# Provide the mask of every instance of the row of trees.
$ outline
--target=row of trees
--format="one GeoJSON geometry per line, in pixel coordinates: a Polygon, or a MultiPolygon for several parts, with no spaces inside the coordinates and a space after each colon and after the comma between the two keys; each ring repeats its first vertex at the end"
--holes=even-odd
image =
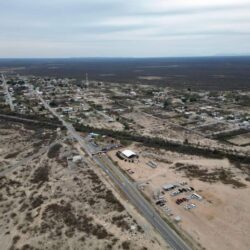
{"type": "Polygon", "coordinates": [[[146,136],[134,134],[128,131],[116,131],[108,129],[100,128],[96,128],[80,124],[75,124],[74,126],[77,131],[84,132],[94,132],[102,135],[106,135],[117,139],[122,140],[138,142],[150,147],[161,148],[172,151],[182,153],[193,155],[198,155],[206,157],[217,158],[221,158],[226,157],[230,160],[235,161],[239,161],[242,163],[250,163],[250,156],[244,156],[236,154],[217,149],[213,149],[208,147],[200,147],[190,144],[186,140],[184,143],[180,143],[156,137],[153,138],[146,136]]]}
{"type": "Polygon", "coordinates": [[[56,118],[48,118],[43,116],[33,115],[22,114],[13,112],[6,112],[3,110],[1,110],[0,118],[3,119],[13,121],[20,122],[20,119],[25,119],[21,121],[23,122],[23,123],[36,125],[41,127],[54,128],[52,129],[60,127],[64,129],[64,127],[61,122],[56,118]]]}

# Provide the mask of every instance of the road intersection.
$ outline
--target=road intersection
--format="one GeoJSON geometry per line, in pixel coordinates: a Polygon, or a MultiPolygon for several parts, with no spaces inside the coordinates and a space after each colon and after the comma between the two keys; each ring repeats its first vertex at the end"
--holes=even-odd
{"type": "Polygon", "coordinates": [[[128,199],[157,231],[158,231],[163,238],[173,249],[178,250],[187,250],[191,249],[177,233],[164,221],[158,213],[153,207],[143,196],[138,189],[136,184],[131,181],[125,174],[120,171],[108,157],[107,155],[103,154],[96,154],[96,149],[82,137],[79,134],[70,123],[66,122],[42,97],[39,93],[35,92],[34,93],[43,104],[46,109],[50,111],[53,115],[59,119],[66,128],[68,132],[68,134],[72,136],[97,165],[107,174],[121,191],[126,195],[128,199]]]}

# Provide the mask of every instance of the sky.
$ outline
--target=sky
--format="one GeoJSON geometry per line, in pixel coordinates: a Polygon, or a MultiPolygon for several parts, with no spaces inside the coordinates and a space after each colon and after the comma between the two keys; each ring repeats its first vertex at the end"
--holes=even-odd
{"type": "Polygon", "coordinates": [[[250,0],[0,0],[0,58],[13,58],[50,57],[164,57],[230,55],[250,55],[250,0]]]}

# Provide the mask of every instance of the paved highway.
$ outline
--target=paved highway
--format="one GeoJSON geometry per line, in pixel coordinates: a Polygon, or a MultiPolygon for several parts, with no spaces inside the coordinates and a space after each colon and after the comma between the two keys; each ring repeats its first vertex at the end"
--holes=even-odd
{"type": "Polygon", "coordinates": [[[156,210],[152,206],[142,195],[139,191],[134,183],[130,181],[128,177],[119,170],[111,161],[105,154],[101,155],[92,155],[95,153],[95,149],[78,134],[75,130],[73,126],[60,117],[60,115],[48,105],[38,93],[36,93],[37,96],[43,104],[46,109],[47,109],[55,116],[60,120],[67,129],[69,134],[74,138],[75,138],[85,151],[98,165],[114,182],[126,195],[131,203],[138,209],[141,213],[152,225],[160,234],[163,238],[173,249],[178,250],[187,250],[191,249],[172,229],[160,216],[156,210]]]}
{"type": "Polygon", "coordinates": [[[93,157],[96,162],[111,178],[115,183],[126,195],[130,201],[153,226],[161,235],[168,244],[174,249],[178,250],[182,250],[191,249],[187,245],[171,228],[160,216],[158,213],[146,199],[142,195],[138,190],[136,185],[127,178],[127,176],[122,173],[110,160],[105,154],[100,156],[95,156],[93,157]]]}

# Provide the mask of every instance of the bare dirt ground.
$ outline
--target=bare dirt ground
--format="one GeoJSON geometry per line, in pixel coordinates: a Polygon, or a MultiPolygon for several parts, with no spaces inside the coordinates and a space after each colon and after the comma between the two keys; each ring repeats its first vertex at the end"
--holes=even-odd
{"type": "Polygon", "coordinates": [[[131,112],[123,115],[125,118],[133,120],[133,125],[135,128],[136,132],[140,133],[143,135],[153,137],[157,136],[158,137],[165,139],[173,138],[176,140],[183,141],[186,137],[190,142],[194,142],[201,141],[205,143],[206,139],[203,137],[194,133],[187,133],[187,131],[180,127],[176,126],[171,123],[170,124],[168,119],[163,119],[141,112],[131,112]]]}
{"type": "Polygon", "coordinates": [[[138,79],[145,80],[160,80],[164,79],[164,77],[156,76],[139,76],[138,79]]]}
{"type": "Polygon", "coordinates": [[[149,235],[127,211],[119,200],[114,195],[110,188],[106,186],[93,169],[84,159],[81,163],[73,163],[69,158],[80,153],[73,147],[71,140],[57,135],[50,131],[34,128],[24,128],[20,125],[5,124],[1,122],[0,129],[0,166],[1,170],[0,175],[0,238],[1,244],[0,249],[23,249],[84,249],[88,250],[97,249],[132,249],[139,250],[154,249],[158,250],[165,249],[153,235],[149,235]]]}
{"type": "Polygon", "coordinates": [[[236,145],[237,145],[241,146],[248,145],[250,144],[250,133],[244,133],[246,134],[241,134],[233,137],[227,140],[228,141],[236,145]]]}
{"type": "Polygon", "coordinates": [[[182,193],[174,197],[170,195],[173,191],[161,193],[167,201],[166,206],[171,209],[171,213],[167,212],[164,208],[157,207],[162,214],[172,222],[177,215],[181,217],[181,221],[176,226],[188,236],[195,240],[203,247],[207,249],[244,249],[246,250],[250,248],[249,236],[250,234],[250,218],[249,213],[250,205],[249,190],[249,166],[239,166],[230,162],[226,159],[211,159],[195,156],[186,155],[135,145],[133,145],[129,148],[139,154],[139,160],[134,160],[134,163],[122,161],[115,156],[116,151],[108,152],[112,159],[138,183],[139,183],[144,194],[154,203],[153,195],[156,190],[163,191],[162,186],[165,184],[175,184],[184,182],[188,183],[183,187],[193,187],[195,191],[191,192],[182,193]],[[193,200],[177,205],[175,200],[188,196],[195,192],[203,197],[203,201],[193,200]],[[184,205],[192,203],[196,205],[196,208],[189,210],[184,209],[184,205]],[[151,161],[157,164],[157,168],[152,168],[146,164],[151,161]],[[132,170],[135,173],[129,174],[128,169],[132,170]]]}
{"type": "Polygon", "coordinates": [[[90,113],[88,117],[85,118],[84,123],[89,125],[90,126],[98,128],[103,128],[110,129],[118,131],[122,131],[124,127],[122,124],[116,121],[109,122],[108,120],[99,114],[90,113]]]}
{"type": "MultiPolygon", "coordinates": [[[[124,114],[123,113],[123,117],[127,119],[132,120],[133,125],[131,127],[139,134],[146,136],[153,137],[157,137],[165,139],[173,139],[179,141],[183,141],[187,138],[189,143],[198,144],[203,146],[207,146],[211,148],[214,147],[234,149],[240,152],[249,152],[249,146],[243,147],[245,148],[234,145],[229,145],[223,144],[216,140],[207,138],[204,137],[205,133],[200,131],[198,135],[195,131],[190,132],[186,130],[182,127],[177,126],[172,123],[170,119],[162,119],[158,117],[138,111],[139,112],[132,112],[124,114]]],[[[246,135],[244,140],[249,139],[246,135]]],[[[179,123],[174,122],[177,124],[179,123]]]]}

